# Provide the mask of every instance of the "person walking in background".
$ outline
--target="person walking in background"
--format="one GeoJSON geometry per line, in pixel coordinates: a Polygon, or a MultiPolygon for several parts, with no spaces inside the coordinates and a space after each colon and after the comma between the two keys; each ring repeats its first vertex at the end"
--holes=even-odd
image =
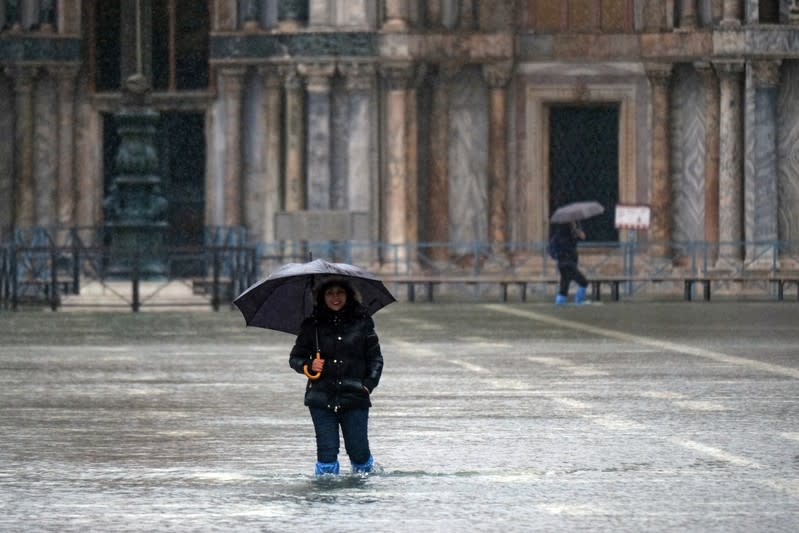
{"type": "Polygon", "coordinates": [[[289,358],[289,364],[296,371],[309,377],[306,387],[304,403],[309,408],[315,431],[317,456],[315,471],[316,476],[339,473],[339,427],[344,438],[345,448],[351,462],[353,473],[365,474],[373,471],[375,467],[368,440],[368,417],[371,404],[370,397],[380,380],[383,367],[383,359],[373,320],[362,305],[350,283],[342,278],[325,281],[315,292],[315,306],[312,315],[304,321],[289,358]]]}
{"type": "Polygon", "coordinates": [[[588,282],[586,278],[578,268],[578,255],[577,246],[579,241],[585,239],[585,234],[576,221],[554,225],[553,239],[560,278],[559,292],[556,297],[556,304],[567,304],[570,285],[573,279],[578,285],[575,296],[575,303],[585,303],[588,282]]]}

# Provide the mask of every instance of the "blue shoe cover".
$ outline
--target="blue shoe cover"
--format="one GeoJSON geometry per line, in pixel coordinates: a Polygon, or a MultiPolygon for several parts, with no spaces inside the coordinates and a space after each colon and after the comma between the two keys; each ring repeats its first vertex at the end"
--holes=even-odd
{"type": "Polygon", "coordinates": [[[357,464],[359,463],[352,463],[352,473],[367,473],[371,472],[374,464],[374,460],[372,455],[370,455],[365,463],[357,464]]]}
{"type": "Polygon", "coordinates": [[[315,476],[321,476],[326,474],[333,475],[338,475],[340,468],[339,462],[337,461],[330,463],[323,463],[317,461],[315,468],[315,476]]]}
{"type": "Polygon", "coordinates": [[[567,297],[560,294],[559,293],[556,297],[555,304],[559,305],[567,303],[567,297]]]}
{"type": "Polygon", "coordinates": [[[586,301],[586,287],[578,287],[575,296],[575,303],[579,304],[587,302],[586,301]]]}

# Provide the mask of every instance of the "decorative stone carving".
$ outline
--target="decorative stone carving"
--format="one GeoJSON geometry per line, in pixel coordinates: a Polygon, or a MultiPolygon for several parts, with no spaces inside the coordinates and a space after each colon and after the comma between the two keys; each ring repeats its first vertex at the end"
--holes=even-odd
{"type": "Polygon", "coordinates": [[[489,87],[498,89],[505,88],[509,82],[513,74],[514,67],[512,61],[502,61],[504,62],[492,63],[483,65],[483,75],[489,87]]]}
{"type": "Polygon", "coordinates": [[[368,91],[373,87],[376,70],[375,65],[371,63],[353,62],[342,62],[338,64],[338,71],[346,80],[346,86],[348,91],[368,91]]]}

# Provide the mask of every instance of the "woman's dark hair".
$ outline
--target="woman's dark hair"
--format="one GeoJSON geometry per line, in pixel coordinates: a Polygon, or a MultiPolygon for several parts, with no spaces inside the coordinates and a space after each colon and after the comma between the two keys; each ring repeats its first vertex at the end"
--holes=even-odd
{"type": "Polygon", "coordinates": [[[323,282],[316,290],[315,304],[317,313],[328,313],[332,312],[327,306],[325,302],[325,292],[332,287],[341,287],[345,292],[347,297],[345,306],[339,312],[344,314],[351,315],[359,314],[363,310],[359,297],[348,281],[341,279],[334,279],[323,282]]]}

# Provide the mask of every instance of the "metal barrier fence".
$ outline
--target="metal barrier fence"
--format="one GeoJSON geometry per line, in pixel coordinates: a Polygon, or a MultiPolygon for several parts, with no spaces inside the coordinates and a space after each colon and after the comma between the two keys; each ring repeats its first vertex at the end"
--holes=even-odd
{"type": "MultiPolygon", "coordinates": [[[[170,278],[193,278],[192,283],[199,292],[208,296],[208,303],[214,310],[227,303],[251,284],[289,262],[302,262],[311,257],[356,264],[388,278],[415,275],[466,277],[506,276],[545,282],[558,277],[557,266],[547,253],[546,242],[434,242],[399,244],[359,241],[287,241],[253,244],[246,244],[246,233],[240,228],[208,228],[202,247],[165,248],[170,278]],[[193,263],[202,265],[200,275],[182,272],[172,265],[193,263]]],[[[671,242],[618,241],[580,243],[580,267],[589,278],[614,276],[627,280],[621,288],[627,296],[647,290],[652,279],[712,276],[722,281],[752,277],[752,283],[762,282],[762,276],[799,272],[799,241],[671,242]]],[[[45,302],[56,310],[64,294],[79,294],[86,281],[106,282],[110,248],[103,244],[103,232],[95,228],[74,228],[51,230],[38,228],[16,233],[14,242],[0,245],[0,309],[13,309],[25,301],[45,302]]],[[[136,286],[142,281],[133,267],[127,279],[133,286],[130,307],[135,311],[146,303],[137,298],[136,286]]],[[[128,259],[131,265],[138,264],[135,256],[128,259]]]]}
{"type": "MultiPolygon", "coordinates": [[[[132,251],[122,258],[116,250],[115,260],[122,259],[130,268],[123,276],[117,272],[112,275],[106,271],[112,251],[108,246],[80,246],[73,242],[67,246],[60,246],[52,242],[48,245],[32,246],[13,243],[0,246],[0,308],[16,310],[20,304],[29,302],[46,303],[53,311],[60,307],[64,296],[81,294],[81,288],[88,283],[98,283],[111,292],[122,283],[130,283],[130,296],[118,295],[134,311],[138,311],[146,302],[141,296],[140,285],[149,279],[142,274],[142,252],[132,251]]],[[[192,278],[193,290],[198,294],[207,295],[208,304],[217,311],[223,303],[230,303],[234,297],[257,280],[256,248],[251,246],[224,246],[178,247],[164,248],[167,276],[155,280],[164,285],[175,279],[192,278]],[[203,264],[204,275],[194,277],[194,270],[185,276],[170,265],[197,263],[203,264]]]]}

